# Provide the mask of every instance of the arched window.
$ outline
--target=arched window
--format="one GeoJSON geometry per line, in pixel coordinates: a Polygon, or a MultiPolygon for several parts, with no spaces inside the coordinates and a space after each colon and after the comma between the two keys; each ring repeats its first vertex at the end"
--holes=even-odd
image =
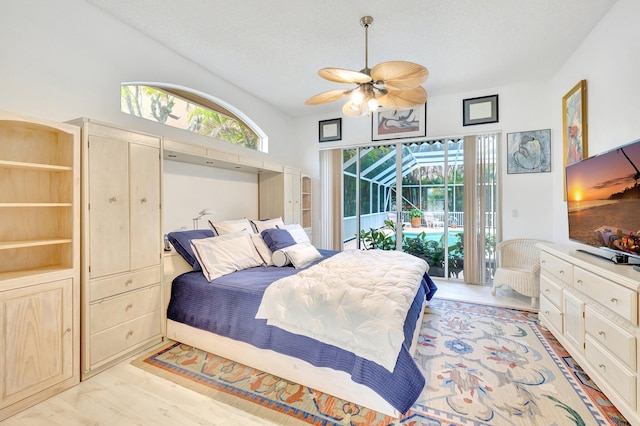
{"type": "Polygon", "coordinates": [[[121,84],[121,111],[125,113],[189,131],[251,149],[264,152],[268,151],[268,138],[251,120],[234,107],[212,96],[186,88],[163,83],[130,83],[121,84]]]}

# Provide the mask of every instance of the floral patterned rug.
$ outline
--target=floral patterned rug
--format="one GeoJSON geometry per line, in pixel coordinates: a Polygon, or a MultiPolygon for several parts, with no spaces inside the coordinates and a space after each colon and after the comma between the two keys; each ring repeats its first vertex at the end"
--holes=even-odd
{"type": "Polygon", "coordinates": [[[538,323],[537,314],[527,311],[445,300],[436,298],[428,306],[421,328],[416,360],[425,374],[427,384],[422,394],[408,413],[397,420],[376,412],[182,344],[174,343],[162,350],[133,361],[135,365],[180,384],[280,424],[347,425],[361,426],[488,425],[623,425],[629,424],[574,361],[555,338],[538,323]]]}

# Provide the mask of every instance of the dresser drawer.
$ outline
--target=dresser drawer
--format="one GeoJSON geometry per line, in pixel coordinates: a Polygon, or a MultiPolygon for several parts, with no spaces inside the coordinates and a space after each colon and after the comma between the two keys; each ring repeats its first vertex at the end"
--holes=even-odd
{"type": "Polygon", "coordinates": [[[160,309],[160,285],[158,284],[151,287],[127,293],[113,298],[103,299],[91,305],[90,306],[90,335],[96,333],[160,309]]]}
{"type": "Polygon", "coordinates": [[[580,268],[575,268],[574,273],[574,282],[573,284],[575,288],[624,318],[637,325],[637,293],[634,291],[616,284],[609,280],[580,268]]]}
{"type": "Polygon", "coordinates": [[[147,340],[155,336],[160,337],[161,328],[160,317],[160,310],[151,313],[95,334],[90,337],[91,344],[90,348],[91,356],[91,365],[98,363],[147,340]]]}
{"type": "Polygon", "coordinates": [[[541,295],[545,297],[557,307],[560,308],[562,305],[562,288],[546,276],[541,274],[540,281],[540,291],[541,295]]]}
{"type": "Polygon", "coordinates": [[[620,327],[588,306],[585,306],[585,328],[592,338],[598,342],[604,347],[613,351],[617,357],[635,372],[636,366],[636,337],[620,327]]]}
{"type": "Polygon", "coordinates": [[[572,277],[573,265],[546,252],[541,252],[541,264],[542,272],[568,285],[572,283],[572,277]]]}
{"type": "Polygon", "coordinates": [[[601,375],[609,384],[632,408],[636,408],[636,378],[635,373],[630,370],[617,360],[600,345],[599,345],[591,335],[587,334],[585,340],[585,352],[587,360],[601,375]]]}
{"type": "Polygon", "coordinates": [[[559,332],[562,333],[563,331],[563,323],[561,311],[554,305],[543,295],[540,298],[540,302],[539,315],[543,317],[547,322],[559,332]]]}
{"type": "Polygon", "coordinates": [[[90,301],[92,302],[103,298],[112,296],[151,285],[160,282],[161,276],[161,270],[159,266],[155,268],[147,269],[99,280],[91,280],[89,284],[90,290],[90,301]]]}

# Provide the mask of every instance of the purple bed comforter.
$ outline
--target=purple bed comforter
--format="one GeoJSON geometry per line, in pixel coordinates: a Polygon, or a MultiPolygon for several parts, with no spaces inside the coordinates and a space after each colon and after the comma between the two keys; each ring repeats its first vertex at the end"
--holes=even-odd
{"type": "MultiPolygon", "coordinates": [[[[405,342],[399,356],[393,374],[381,366],[340,348],[322,343],[307,337],[294,334],[266,324],[266,320],[254,319],[264,291],[269,284],[281,278],[298,272],[292,267],[268,267],[262,266],[232,273],[208,282],[201,271],[185,273],[175,278],[172,287],[172,294],[167,314],[169,319],[250,344],[263,349],[269,349],[304,360],[316,366],[331,368],[349,373],[354,381],[365,385],[374,390],[399,411],[404,413],[412,406],[424,387],[425,380],[409,352],[415,325],[424,299],[430,300],[437,288],[426,273],[405,321],[405,342]]],[[[326,258],[337,252],[320,250],[326,258]]]]}

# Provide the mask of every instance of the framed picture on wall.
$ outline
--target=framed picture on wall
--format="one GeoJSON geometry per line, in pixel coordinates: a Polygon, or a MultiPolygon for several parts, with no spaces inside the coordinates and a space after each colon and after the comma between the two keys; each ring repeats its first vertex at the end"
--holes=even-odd
{"type": "Polygon", "coordinates": [[[417,107],[400,110],[379,110],[375,111],[371,114],[372,120],[372,141],[418,137],[422,137],[426,136],[426,103],[417,107]]]}
{"type": "Polygon", "coordinates": [[[510,133],[507,134],[507,174],[551,172],[551,129],[510,133]]]}
{"type": "Polygon", "coordinates": [[[463,126],[475,125],[482,124],[499,122],[498,94],[494,95],[465,99],[463,101],[463,126]]]}
{"type": "Polygon", "coordinates": [[[587,157],[587,87],[586,80],[581,80],[564,96],[562,101],[563,119],[563,165],[565,166],[573,164],[587,157]]]}
{"type": "Polygon", "coordinates": [[[319,122],[319,142],[337,141],[341,140],[341,118],[334,118],[336,119],[324,120],[319,122]]]}

